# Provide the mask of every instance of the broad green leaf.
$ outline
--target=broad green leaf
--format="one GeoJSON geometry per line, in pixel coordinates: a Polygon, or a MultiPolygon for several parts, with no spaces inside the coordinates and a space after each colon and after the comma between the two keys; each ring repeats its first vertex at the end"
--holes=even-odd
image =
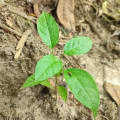
{"type": "Polygon", "coordinates": [[[39,60],[36,66],[35,73],[35,80],[37,81],[41,81],[45,80],[54,76],[62,70],[62,61],[60,60],[55,56],[51,55],[46,55],[48,56],[45,56],[39,60]]]}
{"type": "Polygon", "coordinates": [[[55,20],[50,14],[43,12],[40,16],[38,20],[37,27],[38,32],[43,42],[50,48],[54,48],[54,46],[58,43],[59,37],[59,29],[57,24],[55,20]]]}
{"type": "Polygon", "coordinates": [[[88,37],[82,36],[78,36],[74,38],[73,38],[69,41],[67,42],[64,48],[64,54],[69,55],[67,56],[78,55],[83,54],[88,52],[92,47],[92,42],[90,38],[88,37]]]}
{"type": "Polygon", "coordinates": [[[100,100],[99,96],[99,92],[98,90],[95,82],[91,75],[87,72],[83,70],[74,68],[70,68],[72,69],[68,69],[64,71],[64,76],[67,84],[71,91],[74,95],[77,100],[81,102],[81,103],[87,107],[92,110],[94,117],[96,117],[99,106],[100,100]]]}
{"type": "Polygon", "coordinates": [[[31,87],[39,84],[40,82],[39,81],[35,81],[35,75],[34,74],[30,76],[29,76],[25,82],[22,87],[23,88],[31,87]]]}
{"type": "Polygon", "coordinates": [[[67,89],[65,87],[61,86],[57,86],[58,92],[62,99],[66,102],[67,98],[67,89]]]}
{"type": "Polygon", "coordinates": [[[29,76],[23,85],[22,88],[33,87],[31,86],[39,85],[40,84],[50,88],[53,88],[48,80],[45,80],[41,82],[39,81],[35,81],[35,74],[34,74],[30,76],[29,76]]]}

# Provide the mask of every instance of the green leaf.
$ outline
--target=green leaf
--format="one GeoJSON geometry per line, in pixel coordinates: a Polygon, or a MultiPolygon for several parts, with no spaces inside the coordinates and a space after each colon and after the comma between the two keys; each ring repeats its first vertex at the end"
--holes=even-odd
{"type": "Polygon", "coordinates": [[[100,100],[99,96],[99,92],[98,90],[95,82],[91,75],[87,72],[83,70],[74,68],[70,68],[72,69],[68,69],[64,71],[64,76],[67,84],[71,91],[74,95],[77,100],[81,102],[81,103],[87,107],[92,110],[94,117],[96,117],[99,106],[100,100]]]}
{"type": "Polygon", "coordinates": [[[59,29],[57,24],[55,20],[50,14],[43,12],[40,16],[38,20],[37,27],[38,32],[40,36],[41,37],[43,42],[50,48],[54,48],[54,46],[58,43],[59,37],[59,29]]]}
{"type": "Polygon", "coordinates": [[[62,61],[60,60],[55,56],[51,55],[46,55],[48,56],[45,56],[42,58],[40,60],[37,64],[36,66],[35,73],[35,80],[37,81],[41,81],[45,80],[54,76],[62,70],[62,61]]]}
{"type": "Polygon", "coordinates": [[[39,84],[40,82],[39,81],[35,81],[35,75],[34,74],[30,76],[29,76],[25,82],[22,87],[23,88],[31,87],[39,84]]]}
{"type": "Polygon", "coordinates": [[[61,86],[57,86],[58,92],[62,99],[66,102],[67,98],[67,89],[65,87],[61,86]]]}
{"type": "Polygon", "coordinates": [[[30,76],[29,76],[23,85],[22,88],[25,88],[34,86],[40,84],[50,88],[53,88],[48,80],[45,80],[41,82],[39,81],[35,81],[35,74],[34,74],[30,76]]]}
{"type": "Polygon", "coordinates": [[[67,56],[78,55],[83,54],[88,52],[92,47],[92,42],[90,38],[88,37],[82,36],[78,36],[74,38],[73,38],[69,41],[67,42],[64,48],[64,54],[69,55],[67,56]]]}
{"type": "Polygon", "coordinates": [[[48,80],[43,80],[45,81],[40,82],[40,84],[49,88],[53,89],[53,87],[48,80]]]}

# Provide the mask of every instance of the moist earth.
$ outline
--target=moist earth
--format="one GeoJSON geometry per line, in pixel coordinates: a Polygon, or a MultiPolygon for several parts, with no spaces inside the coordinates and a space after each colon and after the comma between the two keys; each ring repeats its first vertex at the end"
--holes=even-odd
{"type": "MultiPolygon", "coordinates": [[[[24,89],[20,89],[27,77],[34,73],[36,62],[44,55],[49,54],[48,48],[42,43],[40,38],[36,30],[36,26],[34,22],[30,21],[23,16],[10,11],[9,7],[21,10],[21,12],[26,12],[26,10],[31,9],[31,4],[29,4],[24,0],[5,0],[6,5],[2,5],[0,0],[0,24],[7,24],[7,26],[11,27],[19,33],[18,35],[0,27],[0,120],[92,120],[91,112],[86,108],[74,99],[68,99],[67,104],[59,98],[56,105],[55,93],[51,90],[40,85],[33,87],[24,89]],[[14,58],[16,51],[16,47],[21,37],[21,34],[27,30],[32,29],[32,34],[29,35],[21,53],[19,59],[15,60],[14,58]]],[[[119,23],[110,23],[102,18],[104,17],[96,17],[96,13],[94,9],[89,5],[90,0],[85,0],[87,4],[83,4],[81,0],[75,0],[75,26],[76,30],[75,35],[82,35],[89,36],[93,41],[93,48],[88,54],[77,57],[73,57],[65,58],[61,56],[62,51],[65,43],[57,45],[55,54],[60,57],[63,61],[66,67],[72,67],[72,66],[85,69],[92,74],[96,81],[99,88],[101,101],[99,111],[96,120],[119,120],[118,115],[118,107],[114,100],[108,95],[104,88],[104,82],[113,79],[120,79],[120,36],[118,35],[110,37],[113,33],[113,29],[119,28],[119,23]]],[[[68,31],[60,29],[61,32],[60,41],[68,42],[69,36],[67,35],[68,31]]],[[[51,4],[46,5],[48,1],[44,1],[45,4],[41,5],[41,10],[47,6],[51,8],[51,4]]],[[[55,10],[54,9],[52,13],[56,19],[55,10]]],[[[97,0],[94,1],[97,3],[97,0]]]]}

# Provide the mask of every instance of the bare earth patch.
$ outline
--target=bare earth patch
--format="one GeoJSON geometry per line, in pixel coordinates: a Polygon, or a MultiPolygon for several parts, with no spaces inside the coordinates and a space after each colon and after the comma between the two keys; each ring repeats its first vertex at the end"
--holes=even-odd
{"type": "MultiPolygon", "coordinates": [[[[33,73],[34,73],[34,69],[37,62],[42,56],[49,53],[49,51],[45,45],[41,41],[36,31],[36,26],[34,22],[35,21],[34,17],[28,15],[28,17],[22,16],[18,13],[10,11],[10,6],[14,7],[24,13],[27,8],[32,9],[25,0],[6,0],[4,6],[0,1],[0,24],[3,24],[10,28],[15,31],[10,31],[5,26],[4,28],[0,26],[0,120],[92,120],[91,113],[89,110],[73,99],[69,99],[66,103],[59,99],[56,107],[55,93],[48,89],[41,86],[37,86],[30,88],[20,89],[27,77],[33,73]],[[30,28],[33,32],[28,36],[18,60],[15,60],[16,48],[21,37],[24,32],[30,28]],[[17,33],[13,32],[17,31],[17,33]]],[[[109,37],[113,34],[113,30],[110,23],[105,22],[103,18],[99,17],[96,17],[96,14],[92,7],[88,4],[84,4],[81,0],[75,0],[75,21],[76,32],[73,34],[89,36],[93,41],[93,47],[91,51],[87,55],[83,55],[78,57],[71,57],[68,59],[61,56],[62,49],[64,45],[71,36],[67,35],[67,31],[60,27],[61,34],[60,37],[60,42],[63,44],[59,44],[56,49],[56,55],[61,57],[61,58],[67,67],[73,66],[85,69],[92,74],[96,81],[100,91],[101,102],[98,115],[96,120],[118,120],[118,109],[117,105],[113,99],[108,95],[104,88],[104,82],[109,81],[120,81],[120,40],[119,36],[114,36],[111,38],[109,37]]],[[[44,4],[40,6],[40,10],[46,8],[45,10],[49,8],[51,11],[51,4],[48,5],[44,4]]],[[[118,24],[112,26],[119,28],[118,24]]],[[[55,15],[55,10],[52,11],[53,15],[55,15]]],[[[88,2],[90,0],[85,0],[88,2]]]]}

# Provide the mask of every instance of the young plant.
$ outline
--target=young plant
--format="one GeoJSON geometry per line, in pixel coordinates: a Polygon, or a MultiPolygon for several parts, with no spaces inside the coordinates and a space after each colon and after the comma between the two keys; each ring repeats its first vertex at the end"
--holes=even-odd
{"type": "MultiPolygon", "coordinates": [[[[66,101],[67,99],[67,89],[63,86],[59,85],[58,78],[62,73],[63,75],[67,85],[73,94],[76,99],[81,103],[90,109],[93,113],[94,117],[98,116],[97,115],[98,110],[100,101],[98,88],[97,87],[95,82],[93,78],[89,73],[84,70],[76,68],[71,68],[65,69],[64,70],[62,61],[57,57],[53,55],[53,52],[51,52],[51,54],[45,56],[40,59],[37,64],[35,69],[35,73],[29,77],[28,78],[22,87],[22,88],[31,87],[35,85],[41,84],[50,88],[56,89],[56,90],[63,100],[66,101]],[[48,79],[54,77],[52,76],[56,76],[55,87],[51,85],[51,84],[48,79]]],[[[55,20],[50,14],[43,12],[40,16],[38,20],[37,27],[38,32],[42,40],[51,50],[52,51],[54,51],[53,47],[54,48],[55,47],[59,40],[59,29],[57,24],[55,20]]],[[[76,36],[67,42],[64,48],[64,55],[72,56],[73,55],[80,55],[88,52],[92,47],[92,42],[90,38],[89,37],[81,36],[76,36]]]]}

